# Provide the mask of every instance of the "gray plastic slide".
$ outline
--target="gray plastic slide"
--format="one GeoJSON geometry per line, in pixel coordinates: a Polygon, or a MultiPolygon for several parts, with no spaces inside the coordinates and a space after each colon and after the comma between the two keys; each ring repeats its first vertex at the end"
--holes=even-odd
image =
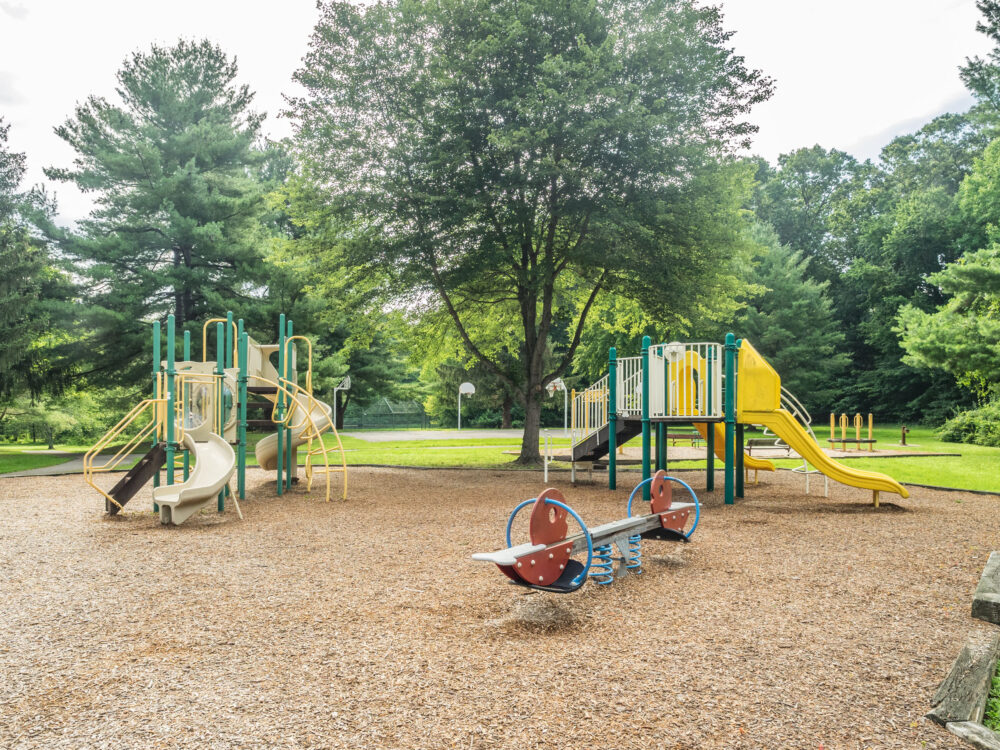
{"type": "Polygon", "coordinates": [[[221,437],[213,433],[208,433],[206,442],[196,442],[192,433],[186,433],[183,444],[190,452],[195,461],[195,465],[187,481],[167,486],[161,486],[153,489],[153,501],[159,505],[160,519],[162,523],[180,524],[207,505],[214,503],[219,493],[227,484],[235,469],[235,454],[231,446],[221,437]]]}

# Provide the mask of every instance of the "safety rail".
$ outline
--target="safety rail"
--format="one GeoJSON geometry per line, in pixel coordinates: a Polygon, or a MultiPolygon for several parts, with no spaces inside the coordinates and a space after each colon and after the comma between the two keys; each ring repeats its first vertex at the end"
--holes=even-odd
{"type": "Polygon", "coordinates": [[[331,488],[330,474],[343,472],[343,487],[342,498],[346,500],[347,494],[347,475],[346,458],[340,438],[331,417],[324,408],[318,408],[321,403],[307,390],[293,381],[280,377],[278,382],[259,376],[251,376],[251,380],[276,389],[277,394],[285,396],[288,406],[283,417],[279,419],[274,416],[278,411],[272,412],[272,420],[275,424],[287,429],[292,429],[296,426],[302,425],[300,436],[307,444],[306,467],[307,491],[311,491],[313,475],[317,473],[323,473],[327,476],[325,498],[326,502],[330,502],[331,488]],[[321,436],[328,430],[332,431],[337,441],[337,448],[326,448],[321,436]],[[330,467],[328,454],[338,449],[341,456],[341,467],[330,467]],[[312,415],[318,411],[323,414],[325,425],[317,425],[312,415]],[[304,421],[293,424],[292,420],[299,410],[304,410],[304,421]],[[321,456],[323,460],[323,468],[312,465],[312,456],[321,456]],[[312,441],[319,439],[320,448],[312,448],[312,441]],[[307,405],[303,406],[300,395],[304,397],[307,405]]]}
{"type": "Polygon", "coordinates": [[[617,359],[616,414],[627,417],[642,417],[642,356],[638,357],[624,357],[617,359]]]}
{"type": "MultiPolygon", "coordinates": [[[[311,363],[307,378],[307,389],[286,380],[294,388],[296,393],[304,396],[307,400],[306,411],[310,415],[318,411],[322,414],[325,425],[317,425],[310,416],[310,429],[301,435],[307,440],[307,446],[305,470],[307,481],[307,491],[311,491],[314,473],[326,474],[326,501],[330,502],[330,475],[334,473],[343,473],[342,499],[347,500],[347,474],[346,455],[330,410],[321,407],[322,402],[315,398],[311,390],[311,363]],[[326,446],[322,436],[327,432],[331,432],[337,441],[337,448],[326,446]],[[338,451],[341,459],[341,466],[332,468],[328,458],[329,454],[338,451]],[[313,466],[313,456],[323,456],[323,468],[313,466]],[[313,448],[314,439],[320,444],[317,448],[313,448]]],[[[311,362],[311,342],[310,344],[310,364],[311,362]]]]}
{"type": "Polygon", "coordinates": [[[88,484],[121,510],[123,506],[95,483],[94,474],[112,472],[144,442],[160,432],[164,415],[168,407],[168,398],[142,400],[87,451],[83,458],[83,475],[88,484]],[[145,414],[147,410],[151,412],[148,421],[109,458],[102,464],[95,464],[95,460],[99,457],[101,452],[123,435],[128,428],[145,414]]]}
{"type": "Polygon", "coordinates": [[[688,343],[673,342],[652,346],[649,350],[649,414],[651,418],[699,419],[704,418],[718,419],[722,417],[723,373],[723,348],[721,344],[704,342],[688,343]]]}
{"type": "Polygon", "coordinates": [[[183,431],[199,428],[206,420],[210,420],[211,431],[223,435],[228,420],[222,414],[223,407],[220,398],[224,388],[225,374],[181,372],[175,376],[175,390],[179,397],[176,399],[175,408],[177,416],[177,429],[181,431],[176,442],[183,442],[183,431]],[[210,388],[215,391],[209,399],[197,399],[198,392],[204,393],[210,388]],[[214,408],[208,409],[213,404],[214,408]]]}
{"type": "Polygon", "coordinates": [[[571,411],[571,443],[575,445],[601,429],[608,424],[609,377],[606,375],[584,390],[574,394],[571,411]]]}

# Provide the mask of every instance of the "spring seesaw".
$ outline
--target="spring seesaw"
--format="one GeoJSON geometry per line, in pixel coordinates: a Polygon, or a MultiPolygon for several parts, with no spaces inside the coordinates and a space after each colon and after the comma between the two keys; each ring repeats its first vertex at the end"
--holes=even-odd
{"type": "Polygon", "coordinates": [[[609,584],[628,573],[641,574],[641,543],[643,539],[687,543],[697,526],[700,514],[700,504],[693,490],[687,483],[658,471],[655,475],[639,483],[628,497],[627,517],[590,529],[568,504],[559,490],[548,487],[538,497],[523,501],[512,511],[506,526],[506,548],[495,552],[473,554],[471,559],[494,563],[513,584],[552,593],[571,593],[579,589],[589,578],[600,584],[609,584]],[[514,546],[511,540],[511,531],[517,513],[531,505],[528,542],[514,546]],[[633,500],[646,483],[650,485],[650,513],[633,516],[633,500]],[[690,495],[692,502],[673,502],[673,483],[683,486],[690,495]],[[581,531],[569,536],[568,516],[573,518],[581,531]],[[586,552],[586,559],[583,563],[571,556],[586,552]],[[690,528],[685,532],[693,509],[694,515],[690,528]]]}

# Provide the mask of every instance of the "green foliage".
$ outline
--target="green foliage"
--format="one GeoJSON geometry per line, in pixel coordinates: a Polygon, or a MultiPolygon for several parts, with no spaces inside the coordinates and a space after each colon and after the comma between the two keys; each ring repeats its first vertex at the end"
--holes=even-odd
{"type": "Polygon", "coordinates": [[[70,295],[69,281],[52,266],[47,245],[42,241],[37,227],[38,223],[47,221],[54,208],[44,193],[39,190],[20,192],[20,184],[26,169],[26,160],[23,154],[11,152],[6,146],[9,130],[0,118],[0,406],[24,393],[36,396],[46,390],[55,391],[64,383],[69,374],[68,368],[62,367],[56,350],[63,338],[56,328],[53,315],[70,295]]]}
{"type": "Polygon", "coordinates": [[[88,323],[97,332],[84,343],[97,377],[136,383],[148,334],[144,321],[174,313],[179,329],[188,321],[199,321],[230,309],[249,319],[261,295],[261,217],[265,188],[260,174],[265,156],[258,143],[262,116],[251,110],[253,95],[246,86],[236,85],[237,65],[212,43],[181,41],[171,47],[154,46],[127,59],[117,74],[119,104],[91,95],[56,132],[77,154],[72,168],[48,168],[49,178],[71,182],[94,196],[97,206],[75,233],[61,232],[60,245],[87,280],[88,323]]]}
{"type": "Polygon", "coordinates": [[[817,280],[834,281],[847,265],[842,244],[831,230],[832,217],[838,203],[845,201],[858,186],[856,178],[859,172],[858,162],[847,153],[836,150],[828,151],[817,145],[810,148],[802,148],[779,156],[777,170],[758,169],[758,178],[762,183],[756,198],[756,212],[759,219],[771,224],[783,244],[803,253],[808,261],[810,273],[817,280]]]}
{"type": "Polygon", "coordinates": [[[1000,194],[994,182],[1000,175],[1000,141],[994,141],[976,162],[973,171],[963,183],[959,192],[962,214],[972,226],[984,227],[982,240],[987,246],[969,252],[928,278],[928,282],[950,296],[949,300],[932,312],[911,305],[901,309],[898,320],[907,362],[921,367],[942,369],[950,373],[960,382],[978,391],[980,395],[997,394],[995,385],[1000,374],[1000,264],[1000,246],[995,228],[1000,222],[1000,194]]]}
{"type": "Polygon", "coordinates": [[[325,3],[304,66],[295,76],[307,94],[290,102],[306,177],[322,188],[343,232],[333,250],[349,283],[376,285],[370,305],[401,301],[450,318],[468,354],[495,374],[526,408],[525,461],[537,459],[537,430],[543,386],[569,369],[593,302],[604,290],[634,298],[656,316],[684,318],[714,303],[731,255],[741,252],[738,210],[749,179],[745,171],[720,162],[718,155],[746,142],[753,128],[743,119],[751,106],[769,96],[771,83],[733,54],[718,9],[700,7],[690,0],[569,3],[546,0],[447,0],[443,2],[390,2],[364,6],[343,2],[325,3]],[[493,326],[476,327],[481,321],[512,315],[517,346],[497,346],[493,326]],[[491,352],[502,351],[517,358],[522,376],[513,380],[491,352]],[[561,326],[568,332],[561,343],[555,335],[561,326]]]}
{"type": "Polygon", "coordinates": [[[826,293],[828,283],[811,280],[806,273],[808,261],[801,252],[796,252],[781,243],[776,233],[764,226],[756,226],[752,234],[761,249],[751,279],[761,291],[751,298],[732,324],[738,336],[748,338],[781,375],[783,385],[813,413],[828,411],[839,379],[844,376],[849,362],[847,353],[843,350],[845,337],[832,313],[832,304],[826,293]]]}
{"type": "Polygon", "coordinates": [[[984,725],[989,729],[995,732],[1000,732],[1000,665],[998,665],[998,671],[994,673],[991,679],[991,684],[985,709],[983,720],[984,725]]]}
{"type": "Polygon", "coordinates": [[[941,439],[945,441],[971,444],[994,447],[1000,447],[1000,400],[994,399],[979,407],[960,412],[947,421],[941,428],[939,435],[941,439]]]}

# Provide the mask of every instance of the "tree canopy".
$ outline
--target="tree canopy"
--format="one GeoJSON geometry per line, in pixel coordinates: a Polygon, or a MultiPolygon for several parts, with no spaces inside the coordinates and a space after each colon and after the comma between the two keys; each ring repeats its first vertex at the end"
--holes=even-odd
{"type": "Polygon", "coordinates": [[[634,297],[660,317],[682,319],[727,286],[727,258],[741,251],[740,203],[749,183],[747,171],[720,160],[727,150],[746,143],[754,128],[743,119],[751,107],[769,96],[771,82],[733,53],[718,10],[687,1],[566,3],[553,0],[446,2],[389,2],[364,7],[340,1],[326,4],[297,80],[308,92],[290,103],[305,174],[324,189],[347,231],[340,258],[349,276],[378,274],[380,299],[445,311],[470,354],[506,384],[525,407],[526,423],[522,460],[537,460],[538,415],[545,385],[570,367],[590,309],[602,293],[634,297]],[[505,350],[518,360],[524,377],[513,381],[491,352],[492,341],[477,339],[472,320],[483,315],[510,319],[518,344],[505,350]],[[554,322],[561,316],[572,321],[565,342],[552,341],[554,322]]]}

